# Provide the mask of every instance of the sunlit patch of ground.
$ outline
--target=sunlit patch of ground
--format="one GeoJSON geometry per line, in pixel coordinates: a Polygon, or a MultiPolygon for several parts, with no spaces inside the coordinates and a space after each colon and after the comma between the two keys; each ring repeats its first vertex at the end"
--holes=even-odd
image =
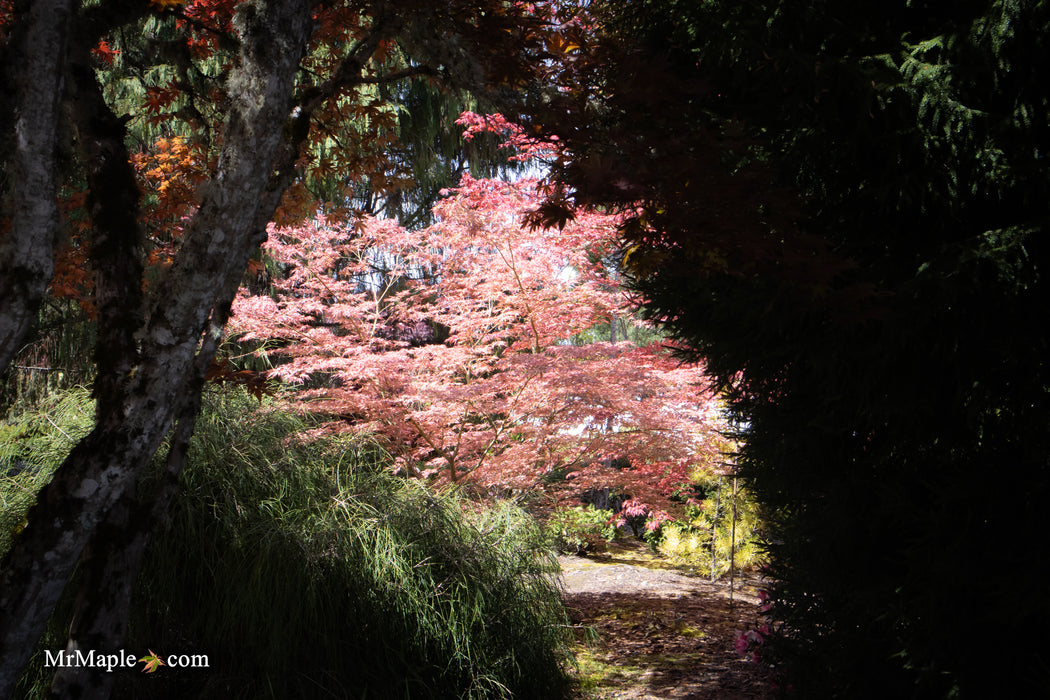
{"type": "Polygon", "coordinates": [[[578,628],[577,658],[581,695],[587,699],[746,699],[764,700],[775,696],[771,667],[739,656],[734,649],[737,632],[758,626],[762,616],[756,592],[762,582],[752,574],[735,580],[731,590],[728,578],[717,582],[674,570],[639,543],[614,546],[610,553],[589,558],[561,557],[566,603],[578,628]]]}

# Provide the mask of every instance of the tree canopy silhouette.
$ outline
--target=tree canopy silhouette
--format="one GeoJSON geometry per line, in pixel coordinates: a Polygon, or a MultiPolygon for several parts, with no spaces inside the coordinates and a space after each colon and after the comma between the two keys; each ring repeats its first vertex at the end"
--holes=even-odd
{"type": "Polygon", "coordinates": [[[706,363],[730,397],[744,443],[739,463],[769,515],[780,651],[795,691],[811,696],[984,697],[990,687],[1045,688],[1050,665],[1039,645],[1021,643],[991,662],[987,644],[1021,639],[1050,620],[1031,555],[1041,550],[1042,509],[1048,495],[1050,388],[1046,315],[1050,181],[1046,168],[1050,131],[1047,61],[1050,9],[1044,2],[693,3],[656,0],[632,3],[591,3],[602,36],[580,48],[556,76],[564,90],[540,122],[566,146],[552,172],[559,185],[539,218],[554,222],[580,204],[617,208],[629,214],[621,229],[634,288],[648,299],[649,314],[706,363]]]}

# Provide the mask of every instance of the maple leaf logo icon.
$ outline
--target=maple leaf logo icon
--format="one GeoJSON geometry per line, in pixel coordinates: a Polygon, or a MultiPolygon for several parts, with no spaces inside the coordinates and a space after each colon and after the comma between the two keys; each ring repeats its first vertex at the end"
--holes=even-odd
{"type": "Polygon", "coordinates": [[[157,670],[158,666],[165,666],[164,662],[149,648],[149,655],[143,657],[137,660],[146,664],[143,670],[144,673],[151,673],[157,670]]]}

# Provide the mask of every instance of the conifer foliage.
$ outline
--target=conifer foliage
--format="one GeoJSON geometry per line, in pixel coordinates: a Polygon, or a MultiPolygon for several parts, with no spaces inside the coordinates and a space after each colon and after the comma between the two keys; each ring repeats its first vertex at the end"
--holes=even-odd
{"type": "Polygon", "coordinates": [[[1050,182],[1045,164],[1050,142],[1050,6],[1040,2],[654,2],[590,4],[603,37],[582,47],[559,76],[563,89],[544,123],[567,147],[553,171],[562,186],[545,210],[552,221],[581,203],[620,207],[634,288],[646,296],[650,315],[704,361],[728,393],[743,436],[742,467],[772,520],[774,603],[787,687],[806,697],[989,697],[1011,689],[1039,695],[1050,681],[1050,663],[1041,644],[1022,642],[1003,655],[989,651],[1005,640],[1024,640],[1050,623],[1050,609],[1030,557],[1042,548],[1043,509],[1048,493],[1050,389],[1046,316],[1050,182]]]}

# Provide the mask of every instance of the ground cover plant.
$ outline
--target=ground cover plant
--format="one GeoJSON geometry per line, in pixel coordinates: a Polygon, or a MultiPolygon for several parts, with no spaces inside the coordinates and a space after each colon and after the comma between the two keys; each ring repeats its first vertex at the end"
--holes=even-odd
{"type": "Polygon", "coordinates": [[[608,511],[595,508],[593,505],[564,507],[556,509],[548,517],[544,526],[558,551],[576,554],[582,554],[602,547],[602,543],[614,540],[616,536],[616,531],[613,514],[608,511]]]}
{"type": "MultiPolygon", "coordinates": [[[[568,690],[566,620],[551,574],[557,569],[541,531],[525,513],[508,502],[482,506],[449,489],[436,494],[417,481],[392,477],[387,456],[367,438],[301,442],[293,437],[306,428],[301,417],[257,405],[253,398],[213,393],[204,412],[183,477],[184,492],[172,503],[169,526],[152,541],[135,591],[128,648],[208,654],[210,669],[161,669],[145,675],[137,668],[118,677],[114,697],[473,697],[558,697],[568,690]]],[[[87,395],[72,392],[63,403],[90,422],[87,395]]],[[[28,678],[28,698],[47,687],[37,668],[28,678]]],[[[48,413],[58,431],[73,429],[58,422],[63,411],[48,413]]],[[[62,646],[65,638],[60,634],[47,641],[62,646]]]]}

